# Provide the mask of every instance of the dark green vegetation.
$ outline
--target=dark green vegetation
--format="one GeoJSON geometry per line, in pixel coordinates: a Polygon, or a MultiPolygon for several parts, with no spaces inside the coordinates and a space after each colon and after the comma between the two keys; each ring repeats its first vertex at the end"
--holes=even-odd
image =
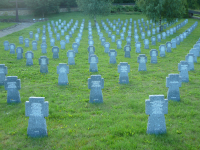
{"type": "MultiPolygon", "coordinates": [[[[17,76],[21,81],[21,87],[20,94],[22,103],[18,104],[8,105],[6,101],[7,93],[2,85],[0,89],[0,149],[8,150],[19,149],[27,150],[32,149],[36,150],[47,149],[68,149],[66,150],[75,149],[95,149],[120,149],[131,150],[135,149],[158,150],[164,149],[169,150],[196,150],[200,149],[200,121],[200,102],[199,104],[200,96],[199,90],[200,84],[200,59],[195,65],[195,71],[189,71],[189,83],[183,83],[180,89],[181,101],[177,102],[169,101],[168,114],[164,116],[166,120],[167,134],[158,136],[146,134],[148,117],[145,113],[145,99],[149,99],[149,95],[163,94],[167,98],[166,77],[171,73],[178,73],[178,64],[181,60],[185,60],[185,56],[200,37],[200,25],[178,46],[169,53],[164,58],[158,57],[158,64],[150,64],[149,50],[153,49],[158,49],[159,45],[163,44],[182,33],[197,21],[200,24],[200,20],[189,19],[189,23],[174,34],[155,46],[150,45],[150,49],[144,49],[143,40],[139,39],[142,44],[142,54],[146,54],[148,60],[146,72],[138,72],[137,54],[135,52],[135,43],[132,36],[131,53],[131,58],[125,58],[123,49],[117,49],[116,43],[112,43],[110,39],[101,26],[101,30],[106,38],[111,44],[111,49],[117,50],[117,64],[109,64],[109,58],[108,54],[104,53],[104,48],[100,43],[99,37],[95,28],[93,28],[93,33],[94,45],[96,49],[95,54],[99,57],[98,72],[94,73],[89,72],[88,53],[87,49],[88,45],[88,31],[87,27],[89,18],[79,13],[62,13],[59,16],[53,15],[48,19],[57,21],[59,18],[68,22],[73,18],[74,22],[79,19],[79,27],[84,17],[85,19],[85,27],[82,39],[80,43],[79,52],[75,58],[76,65],[71,66],[68,74],[69,82],[69,86],[58,86],[58,76],[56,72],[56,68],[59,63],[67,63],[67,51],[72,49],[72,44],[75,40],[79,31],[77,29],[70,40],[70,44],[66,44],[66,50],[60,50],[59,59],[52,59],[51,47],[48,45],[47,56],[49,59],[49,74],[41,74],[39,71],[39,65],[38,58],[43,55],[40,48],[41,40],[41,33],[38,45],[38,50],[34,52],[33,66],[26,66],[26,59],[18,60],[16,55],[9,54],[9,51],[4,51],[3,41],[6,40],[24,48],[24,53],[32,49],[32,47],[26,49],[24,45],[17,44],[19,36],[28,37],[29,30],[35,33],[37,28],[42,29],[42,25],[47,23],[37,23],[30,27],[2,38],[0,38],[0,63],[5,64],[8,68],[8,76],[17,76]],[[37,139],[27,138],[28,117],[25,117],[25,103],[31,96],[40,97],[45,97],[45,100],[49,102],[49,117],[46,118],[47,123],[48,137],[37,139]],[[100,74],[105,80],[103,92],[104,103],[98,105],[88,103],[90,90],[88,88],[87,81],[90,75],[100,74]],[[117,65],[121,62],[129,62],[131,69],[129,76],[129,85],[121,85],[118,83],[119,75],[117,71],[117,65]]],[[[122,15],[111,15],[104,18],[96,18],[100,26],[101,19],[105,22],[107,17],[110,21],[120,18],[123,20],[133,18],[134,21],[142,18],[146,19],[144,15],[122,15]]],[[[47,32],[47,44],[50,44],[47,32]]],[[[60,47],[59,41],[56,41],[56,45],[60,47]]],[[[123,41],[123,47],[127,44],[123,41]]],[[[116,39],[120,39],[119,34],[116,39]]],[[[181,19],[179,23],[185,20],[181,19]]],[[[94,25],[93,19],[91,24],[94,25]]],[[[132,27],[132,35],[134,34],[132,27]]],[[[128,37],[126,32],[125,37],[128,37]]]]}
{"type": "Polygon", "coordinates": [[[8,23],[0,22],[0,30],[11,27],[17,24],[15,23],[8,23]]]}

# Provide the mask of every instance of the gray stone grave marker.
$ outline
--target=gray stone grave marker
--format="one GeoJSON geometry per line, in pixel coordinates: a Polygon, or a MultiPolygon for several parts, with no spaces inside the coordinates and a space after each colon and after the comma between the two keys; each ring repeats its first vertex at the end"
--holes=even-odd
{"type": "Polygon", "coordinates": [[[145,32],[142,32],[141,35],[141,39],[145,39],[145,32]]]}
{"type": "Polygon", "coordinates": [[[181,78],[182,82],[189,82],[189,77],[188,73],[189,69],[189,65],[187,61],[180,61],[180,63],[178,65],[178,70],[180,73],[179,74],[181,78]]]}
{"type": "Polygon", "coordinates": [[[60,33],[57,33],[56,36],[57,41],[61,40],[60,39],[60,33]]]}
{"type": "Polygon", "coordinates": [[[164,32],[162,32],[162,39],[166,39],[166,33],[164,32]]]}
{"type": "Polygon", "coordinates": [[[35,41],[39,41],[39,34],[37,32],[35,35],[35,41]]]}
{"type": "Polygon", "coordinates": [[[23,48],[22,47],[18,47],[16,48],[17,58],[18,60],[23,58],[23,54],[22,56],[23,52],[23,48]]]}
{"type": "Polygon", "coordinates": [[[57,34],[57,28],[55,26],[54,30],[54,33],[57,34]]]}
{"type": "Polygon", "coordinates": [[[75,41],[78,45],[79,47],[80,43],[80,38],[78,36],[75,40],[75,41]]]}
{"type": "Polygon", "coordinates": [[[37,33],[40,34],[40,28],[37,28],[37,33]]]}
{"type": "Polygon", "coordinates": [[[11,43],[9,46],[10,46],[10,54],[15,54],[15,44],[11,43]]]}
{"type": "Polygon", "coordinates": [[[199,57],[200,55],[200,44],[196,44],[192,47],[198,49],[198,51],[199,51],[197,56],[199,57]]]}
{"type": "Polygon", "coordinates": [[[188,52],[194,54],[194,62],[197,63],[197,57],[199,54],[199,52],[197,48],[193,48],[188,52]]]}
{"type": "Polygon", "coordinates": [[[89,71],[92,72],[98,72],[98,68],[97,64],[98,62],[98,58],[95,54],[91,54],[90,56],[89,54],[89,59],[88,60],[90,64],[90,66],[89,71]]]}
{"type": "Polygon", "coordinates": [[[127,62],[120,62],[120,64],[118,64],[118,73],[120,73],[119,78],[119,83],[122,84],[128,84],[129,83],[129,79],[128,74],[130,71],[130,64],[129,66],[127,62]]]}
{"type": "Polygon", "coordinates": [[[103,103],[103,97],[102,90],[104,87],[104,79],[100,77],[102,76],[100,75],[91,75],[91,78],[88,79],[88,89],[91,89],[90,92],[89,102],[92,103],[103,103]]]}
{"type": "Polygon", "coordinates": [[[4,41],[4,50],[8,51],[10,49],[9,42],[8,41],[4,41]]]}
{"type": "Polygon", "coordinates": [[[94,45],[94,41],[93,40],[89,40],[88,42],[89,46],[93,46],[94,45]]]}
{"type": "Polygon", "coordinates": [[[130,38],[132,33],[130,29],[128,32],[128,38],[129,36],[130,38]]]}
{"type": "Polygon", "coordinates": [[[26,61],[26,65],[29,66],[33,65],[33,61],[34,55],[32,51],[27,51],[25,54],[26,61]]]}
{"type": "Polygon", "coordinates": [[[126,39],[127,43],[127,45],[131,45],[131,37],[127,37],[126,39]]]}
{"type": "Polygon", "coordinates": [[[64,36],[65,34],[65,30],[63,28],[61,31],[61,36],[64,36]]]}
{"type": "Polygon", "coordinates": [[[137,56],[137,61],[139,64],[138,71],[147,71],[146,67],[147,59],[146,55],[144,54],[139,54],[138,58],[137,56]]]}
{"type": "Polygon", "coordinates": [[[103,47],[106,41],[106,38],[102,37],[101,40],[101,44],[103,47]]]}
{"type": "Polygon", "coordinates": [[[88,48],[89,56],[92,54],[94,54],[95,50],[95,47],[93,46],[89,46],[88,48]]]}
{"type": "Polygon", "coordinates": [[[51,30],[49,33],[49,38],[52,38],[53,34],[53,32],[51,30]]]}
{"type": "Polygon", "coordinates": [[[65,49],[65,43],[66,45],[65,40],[62,40],[60,41],[61,49],[65,49]]]}
{"type": "Polygon", "coordinates": [[[153,35],[157,34],[155,33],[156,31],[154,27],[152,30],[152,35],[153,35]]]}
{"type": "Polygon", "coordinates": [[[121,49],[123,47],[121,46],[122,42],[121,39],[119,39],[116,41],[117,45],[117,49],[121,49]]]}
{"type": "Polygon", "coordinates": [[[49,59],[48,60],[47,56],[42,56],[37,60],[39,60],[40,70],[41,73],[48,73],[48,69],[49,59]]]}
{"type": "Polygon", "coordinates": [[[165,57],[165,53],[166,49],[165,45],[160,45],[159,48],[160,53],[160,57],[165,57]]]}
{"type": "Polygon", "coordinates": [[[124,40],[124,33],[122,33],[124,32],[120,33],[120,36],[121,40],[124,40]]]}
{"type": "Polygon", "coordinates": [[[105,42],[104,47],[105,48],[104,52],[107,53],[109,52],[110,47],[110,43],[109,42],[105,42]]]}
{"type": "Polygon", "coordinates": [[[23,44],[23,36],[19,36],[19,44],[23,44]]]}
{"type": "Polygon", "coordinates": [[[46,43],[46,36],[42,36],[42,42],[46,43]]]}
{"type": "Polygon", "coordinates": [[[171,52],[172,43],[170,42],[166,42],[166,52],[171,52]]]}
{"type": "Polygon", "coordinates": [[[59,48],[56,46],[55,45],[52,49],[53,55],[54,60],[55,59],[59,58],[59,48]]]}
{"type": "Polygon", "coordinates": [[[188,63],[189,67],[188,71],[194,70],[194,60],[195,58],[193,53],[189,53],[191,54],[187,54],[185,57],[185,59],[188,63]]]}
{"type": "Polygon", "coordinates": [[[125,55],[124,56],[128,58],[131,58],[130,54],[131,48],[129,45],[127,45],[124,47],[125,55]]]}
{"type": "Polygon", "coordinates": [[[114,35],[111,35],[112,42],[115,42],[115,37],[117,37],[113,34],[114,35]]]}
{"type": "Polygon", "coordinates": [[[68,80],[68,75],[66,74],[69,74],[69,66],[65,63],[59,63],[59,65],[57,67],[57,74],[59,74],[58,79],[58,85],[67,85],[69,83],[68,80]]]}
{"type": "Polygon", "coordinates": [[[111,49],[108,53],[108,54],[110,58],[109,63],[111,64],[115,64],[116,62],[117,51],[113,49],[111,49]]]}
{"type": "Polygon", "coordinates": [[[180,39],[178,35],[176,38],[176,44],[179,45],[180,45],[180,39]]]}
{"type": "Polygon", "coordinates": [[[73,51],[76,53],[78,53],[78,44],[74,42],[72,45],[73,51]]]}
{"type": "Polygon", "coordinates": [[[156,45],[156,37],[152,36],[154,37],[151,37],[151,39],[152,45],[156,45]]]}
{"type": "Polygon", "coordinates": [[[147,32],[147,36],[150,37],[151,35],[151,31],[149,29],[147,32]]]}
{"type": "Polygon", "coordinates": [[[33,32],[31,30],[29,33],[29,38],[33,38],[33,32]]]}
{"type": "Polygon", "coordinates": [[[147,39],[144,40],[144,46],[145,44],[144,48],[146,49],[149,49],[149,40],[147,39]]]}
{"type": "Polygon", "coordinates": [[[50,46],[55,46],[55,39],[52,37],[50,40],[50,46]]]}
{"type": "Polygon", "coordinates": [[[135,43],[136,51],[136,53],[141,53],[141,43],[139,41],[135,43]]]}
{"type": "Polygon", "coordinates": [[[159,33],[157,36],[157,41],[160,42],[161,42],[161,35],[159,33]]]}
{"type": "Polygon", "coordinates": [[[174,31],[173,33],[173,28],[170,28],[170,35],[173,35],[174,31]]]}
{"type": "Polygon", "coordinates": [[[29,47],[29,39],[27,38],[26,37],[24,41],[25,43],[25,47],[29,47]]]}
{"type": "Polygon", "coordinates": [[[166,133],[166,129],[165,118],[164,114],[167,114],[168,112],[168,100],[166,99],[164,99],[164,95],[149,95],[149,99],[147,100],[145,100],[145,113],[150,116],[148,118],[147,130],[147,134],[162,134],[166,133]]]}
{"type": "Polygon", "coordinates": [[[150,52],[151,59],[151,63],[156,64],[157,62],[158,51],[156,49],[152,49],[150,52]]]}
{"type": "Polygon", "coordinates": [[[69,43],[70,36],[68,35],[65,36],[66,43],[69,43]]]}
{"type": "Polygon", "coordinates": [[[46,48],[47,50],[47,44],[46,43],[42,43],[41,46],[42,52],[43,54],[47,53],[46,48]]]}
{"type": "Polygon", "coordinates": [[[171,42],[172,44],[172,48],[176,48],[176,39],[172,39],[171,42]]]}
{"type": "Polygon", "coordinates": [[[149,30],[153,29],[152,28],[152,25],[150,23],[149,25],[149,30]]]}
{"type": "Polygon", "coordinates": [[[169,100],[180,101],[180,96],[179,87],[181,87],[181,84],[182,82],[180,77],[179,74],[169,74],[169,77],[166,77],[166,87],[167,87],[169,88],[167,94],[167,99],[169,100]]]}
{"type": "Polygon", "coordinates": [[[49,105],[48,101],[45,101],[45,97],[29,97],[29,101],[26,101],[25,104],[25,116],[29,117],[27,132],[27,135],[31,137],[43,137],[48,135],[47,131],[47,127],[45,117],[48,117],[49,115],[49,105]]]}
{"type": "Polygon", "coordinates": [[[0,85],[4,85],[4,83],[6,78],[7,72],[8,74],[7,67],[4,65],[6,64],[0,64],[0,85]]]}
{"type": "Polygon", "coordinates": [[[5,79],[4,85],[5,89],[7,92],[7,103],[21,103],[20,95],[18,90],[22,89],[21,88],[21,80],[16,78],[18,77],[16,76],[7,76],[5,79]]]}
{"type": "Polygon", "coordinates": [[[166,32],[166,36],[170,36],[170,31],[168,29],[166,32]]]}
{"type": "Polygon", "coordinates": [[[157,27],[156,29],[158,34],[160,31],[160,27],[157,27]]]}
{"type": "Polygon", "coordinates": [[[71,65],[75,65],[75,61],[74,56],[75,58],[75,54],[74,50],[68,50],[67,54],[68,60],[68,64],[71,65]]]}

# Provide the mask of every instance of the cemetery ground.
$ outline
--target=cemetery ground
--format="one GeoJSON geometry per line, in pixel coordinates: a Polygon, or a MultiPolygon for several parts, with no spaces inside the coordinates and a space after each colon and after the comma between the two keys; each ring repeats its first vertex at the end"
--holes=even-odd
{"type": "Polygon", "coordinates": [[[10,23],[0,22],[0,30],[2,30],[16,25],[18,23],[10,23]]]}
{"type": "MultiPolygon", "coordinates": [[[[92,19],[91,20],[93,28],[92,33],[94,42],[95,52],[99,60],[98,67],[98,72],[89,72],[88,53],[88,21],[91,19],[79,12],[72,13],[64,13],[49,16],[49,22],[52,20],[57,21],[60,19],[69,22],[72,18],[74,21],[79,20],[78,28],[84,18],[85,20],[84,29],[78,52],[75,57],[75,65],[69,65],[69,72],[68,76],[69,84],[66,86],[59,86],[58,81],[57,66],[61,63],[67,63],[68,58],[66,54],[68,50],[72,50],[72,44],[77,36],[80,28],[76,29],[65,50],[61,50],[60,45],[60,41],[56,41],[54,45],[60,47],[59,59],[53,59],[52,47],[50,45],[50,38],[46,32],[47,54],[42,54],[40,49],[42,33],[40,33],[37,49],[32,51],[34,53],[33,66],[26,66],[25,52],[33,50],[31,43],[33,39],[28,38],[30,30],[35,34],[38,28],[42,29],[43,24],[47,26],[47,22],[39,22],[25,29],[0,38],[0,64],[4,64],[8,67],[8,72],[7,76],[17,76],[21,81],[21,89],[19,90],[21,99],[21,103],[17,104],[7,104],[7,91],[5,91],[4,86],[0,86],[0,149],[85,149],[146,149],[150,150],[154,149],[158,150],[163,149],[169,150],[194,149],[200,149],[200,110],[200,94],[199,90],[200,86],[200,59],[194,65],[194,71],[189,71],[189,83],[183,83],[180,89],[180,102],[169,100],[168,105],[168,114],[165,115],[167,133],[162,135],[149,135],[146,133],[147,129],[148,115],[145,114],[145,100],[149,99],[149,95],[157,95],[162,94],[167,98],[166,78],[169,74],[174,73],[178,74],[178,63],[183,60],[190,50],[200,37],[200,25],[180,44],[164,57],[158,57],[158,64],[150,64],[150,49],[159,49],[160,44],[164,44],[182,33],[197,21],[200,24],[200,20],[188,19],[188,23],[175,33],[160,42],[156,42],[156,46],[149,44],[149,49],[144,49],[144,44],[139,32],[141,47],[141,54],[147,55],[147,71],[138,71],[138,67],[137,58],[139,54],[135,52],[134,29],[132,24],[131,58],[125,58],[123,49],[117,49],[116,43],[112,43],[110,39],[101,24],[101,19],[107,24],[106,19],[108,18],[111,22],[119,18],[124,21],[131,18],[137,20],[142,18],[146,21],[146,17],[142,15],[130,15],[120,14],[96,18],[106,39],[111,44],[110,49],[114,49],[117,51],[116,64],[109,64],[109,55],[105,53],[92,19]],[[29,117],[25,117],[25,102],[29,100],[29,97],[45,97],[45,101],[49,101],[49,116],[46,118],[48,137],[38,138],[31,138],[27,136],[28,121],[29,117]],[[93,104],[89,103],[89,99],[90,89],[88,89],[88,79],[93,75],[100,75],[104,79],[103,100],[103,104],[93,104]],[[119,84],[119,74],[116,66],[121,62],[126,62],[130,65],[129,84],[119,84]],[[20,46],[24,49],[23,59],[17,61],[17,55],[4,50],[3,42],[7,40],[11,43],[15,43],[16,47],[20,46]],[[48,74],[40,73],[40,68],[38,60],[41,56],[45,56],[49,57],[48,74]],[[30,45],[27,49],[23,44],[19,44],[19,35],[30,39],[30,45]]],[[[122,48],[126,45],[125,39],[122,43],[122,48]]],[[[116,40],[120,39],[120,35],[116,35],[116,40]]],[[[61,40],[65,40],[65,36],[61,36],[61,40]]],[[[182,22],[186,19],[181,19],[178,23],[182,22]]],[[[127,31],[124,36],[127,37],[127,31]]],[[[176,25],[175,23],[170,28],[176,25]]],[[[56,38],[54,33],[53,37],[56,38]]]]}

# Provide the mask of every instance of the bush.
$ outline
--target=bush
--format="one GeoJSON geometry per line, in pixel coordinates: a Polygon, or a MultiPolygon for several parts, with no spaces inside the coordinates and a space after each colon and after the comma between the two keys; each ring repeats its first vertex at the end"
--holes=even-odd
{"type": "Polygon", "coordinates": [[[117,7],[116,6],[112,6],[111,9],[111,13],[116,13],[117,11],[117,7]]]}
{"type": "Polygon", "coordinates": [[[120,12],[124,11],[123,10],[123,6],[119,5],[115,6],[117,7],[117,11],[120,12]]]}
{"type": "Polygon", "coordinates": [[[134,11],[138,12],[137,11],[141,12],[141,10],[138,6],[138,5],[135,4],[134,9],[134,11]]]}
{"type": "Polygon", "coordinates": [[[129,6],[124,6],[123,9],[125,12],[129,12],[129,6]]]}

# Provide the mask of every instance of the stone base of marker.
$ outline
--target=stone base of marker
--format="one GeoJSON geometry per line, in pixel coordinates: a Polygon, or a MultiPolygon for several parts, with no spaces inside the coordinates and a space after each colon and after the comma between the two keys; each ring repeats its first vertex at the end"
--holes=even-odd
{"type": "Polygon", "coordinates": [[[169,91],[168,89],[167,98],[168,100],[179,101],[180,101],[180,92],[178,91],[169,91]]]}
{"type": "Polygon", "coordinates": [[[139,64],[138,72],[139,71],[147,71],[146,67],[146,63],[143,63],[139,64]]]}
{"type": "Polygon", "coordinates": [[[46,65],[40,65],[40,72],[43,73],[48,73],[48,66],[46,65]]]}
{"type": "Polygon", "coordinates": [[[155,115],[151,114],[153,115],[149,115],[147,127],[147,134],[162,134],[166,133],[166,130],[165,117],[163,114],[159,115],[157,114],[155,115]]]}
{"type": "Polygon", "coordinates": [[[92,72],[98,72],[98,70],[97,63],[90,63],[90,67],[89,71],[92,72]]]}
{"type": "Polygon", "coordinates": [[[89,102],[92,103],[103,103],[103,95],[101,90],[97,89],[91,89],[90,94],[89,102]]]}
{"type": "Polygon", "coordinates": [[[61,75],[63,76],[59,76],[58,79],[58,85],[68,85],[69,84],[68,80],[68,76],[66,75],[61,75]]]}
{"type": "Polygon", "coordinates": [[[119,83],[122,84],[128,84],[129,82],[129,77],[127,76],[119,76],[119,83]]]}

